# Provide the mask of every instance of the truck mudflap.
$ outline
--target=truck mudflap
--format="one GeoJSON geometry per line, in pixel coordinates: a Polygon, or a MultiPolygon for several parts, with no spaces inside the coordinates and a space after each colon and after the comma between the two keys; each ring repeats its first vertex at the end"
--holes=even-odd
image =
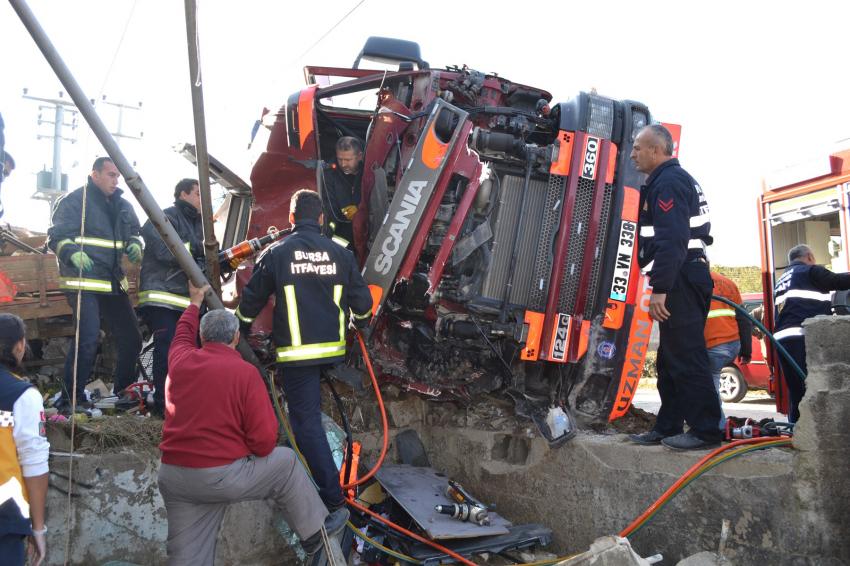
{"type": "Polygon", "coordinates": [[[423,129],[424,133],[419,140],[407,168],[389,205],[386,216],[374,240],[374,244],[364,265],[363,276],[370,288],[373,299],[373,324],[392,288],[413,239],[418,231],[429,202],[458,140],[467,120],[468,113],[440,99],[436,99],[423,129]]]}

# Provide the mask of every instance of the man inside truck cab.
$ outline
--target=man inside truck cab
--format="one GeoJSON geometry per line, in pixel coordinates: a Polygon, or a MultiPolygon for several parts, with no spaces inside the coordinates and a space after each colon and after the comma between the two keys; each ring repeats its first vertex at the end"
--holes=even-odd
{"type": "Polygon", "coordinates": [[[660,342],[657,359],[658,383],[661,406],[653,429],[645,433],[632,435],[631,440],[641,445],[662,444],[674,450],[691,450],[708,448],[719,444],[721,434],[719,429],[720,405],[712,379],[704,332],[713,286],[706,257],[706,246],[712,243],[708,206],[701,188],[672,155],[673,141],[670,132],[661,125],[651,125],[642,129],[636,137],[631,155],[637,170],[648,175],[640,194],[639,263],[648,274],[652,292],[649,304],[649,314],[660,325],[660,342]],[[685,421],[690,426],[688,432],[682,432],[685,421]]]}
{"type": "Polygon", "coordinates": [[[335,147],[336,155],[336,163],[328,170],[322,170],[323,188],[322,192],[324,209],[327,213],[325,229],[326,234],[343,246],[353,250],[353,235],[352,220],[357,211],[361,197],[361,184],[363,153],[363,143],[358,139],[351,136],[345,136],[338,139],[335,147]]]}
{"type": "Polygon", "coordinates": [[[831,314],[832,298],[831,291],[850,289],[850,273],[837,274],[817,264],[812,250],[805,243],[794,247],[788,252],[789,268],[777,281],[774,291],[774,303],[777,310],[776,322],[773,336],[788,352],[802,371],[802,376],[784,356],[780,356],[781,370],[789,391],[789,422],[796,422],[799,418],[799,404],[805,392],[805,375],[807,371],[806,361],[805,330],[802,326],[804,320],[819,315],[827,315],[831,314]]]}

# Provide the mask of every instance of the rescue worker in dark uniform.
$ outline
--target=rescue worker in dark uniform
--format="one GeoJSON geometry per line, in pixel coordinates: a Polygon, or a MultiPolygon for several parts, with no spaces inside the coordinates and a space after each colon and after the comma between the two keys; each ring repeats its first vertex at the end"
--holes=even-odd
{"type": "Polygon", "coordinates": [[[777,310],[774,337],[788,352],[803,372],[804,376],[800,375],[784,356],[779,356],[783,375],[789,391],[789,421],[793,423],[799,419],[799,404],[806,391],[804,377],[807,372],[805,340],[805,330],[802,326],[803,321],[814,316],[831,314],[832,297],[830,291],[850,289],[850,273],[837,274],[817,264],[812,250],[807,245],[797,245],[788,252],[789,267],[777,281],[774,291],[774,303],[777,310]]]}
{"type": "MultiPolygon", "coordinates": [[[[121,175],[109,157],[96,158],[86,185],[57,200],[48,232],[48,246],[56,255],[59,266],[61,287],[67,291],[66,297],[75,317],[79,317],[79,349],[77,362],[77,407],[83,411],[92,408],[84,396],[84,388],[90,377],[97,352],[101,320],[105,322],[115,342],[118,357],[114,377],[114,392],[117,396],[134,381],[136,361],[141,348],[141,337],[135,312],[127,294],[128,284],[121,262],[124,253],[134,265],[142,262],[143,241],[139,233],[139,221],[130,203],[121,197],[122,191],[116,187],[121,175]],[[77,291],[81,291],[80,308],[77,312],[77,291]],[[83,197],[85,193],[85,221],[83,226],[83,197]]],[[[67,411],[72,393],[74,378],[74,340],[65,364],[65,386],[61,396],[67,411]]],[[[134,402],[131,396],[123,394],[117,405],[131,406],[134,402]]]]}
{"type": "Polygon", "coordinates": [[[651,125],[642,129],[635,140],[631,156],[638,170],[649,175],[641,191],[639,258],[640,266],[647,270],[653,290],[649,305],[649,315],[660,324],[660,342],[657,359],[658,385],[661,404],[654,427],[651,431],[629,437],[636,443],[645,445],[661,443],[672,449],[687,450],[706,448],[719,444],[720,403],[713,382],[705,341],[703,335],[713,288],[706,256],[706,246],[712,243],[708,207],[701,188],[672,155],[673,141],[669,131],[661,125],[651,125]],[[689,432],[683,432],[684,421],[689,425],[689,432]]]}
{"type": "Polygon", "coordinates": [[[352,220],[358,209],[361,198],[361,184],[363,153],[363,145],[357,138],[349,136],[339,138],[336,144],[336,164],[329,170],[323,170],[323,189],[322,194],[324,209],[327,215],[324,230],[327,235],[352,251],[354,238],[352,220]]]}
{"type": "Polygon", "coordinates": [[[275,296],[273,331],[276,348],[277,376],[282,382],[288,405],[291,424],[298,447],[305,457],[324,503],[331,512],[344,504],[338,473],[321,422],[320,395],[320,375],[323,367],[343,361],[346,348],[346,320],[350,314],[352,323],[359,327],[366,326],[371,318],[372,298],[351,251],[321,235],[322,209],[320,196],[311,190],[300,190],[292,197],[289,220],[294,229],[292,235],[270,247],[259,258],[249,282],[242,292],[242,300],[235,313],[243,324],[250,324],[263,308],[271,295],[275,296]]]}
{"type": "MultiPolygon", "coordinates": [[[[187,277],[149,219],[141,228],[146,247],[140,275],[139,308],[152,333],[154,348],[152,370],[154,389],[152,413],[163,417],[165,402],[165,379],[167,374],[168,352],[178,320],[190,303],[187,277]]],[[[174,188],[174,205],[163,210],[186,248],[200,265],[204,264],[203,232],[200,211],[200,196],[198,180],[193,179],[182,179],[174,188]]]]}

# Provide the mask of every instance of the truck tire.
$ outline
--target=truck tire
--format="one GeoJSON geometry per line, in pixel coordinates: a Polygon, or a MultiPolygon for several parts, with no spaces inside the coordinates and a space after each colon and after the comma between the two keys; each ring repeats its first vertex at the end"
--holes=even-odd
{"type": "Polygon", "coordinates": [[[734,403],[738,402],[744,398],[748,390],[748,386],[742,374],[739,369],[733,366],[728,366],[721,369],[719,395],[722,402],[729,403],[734,403]]]}

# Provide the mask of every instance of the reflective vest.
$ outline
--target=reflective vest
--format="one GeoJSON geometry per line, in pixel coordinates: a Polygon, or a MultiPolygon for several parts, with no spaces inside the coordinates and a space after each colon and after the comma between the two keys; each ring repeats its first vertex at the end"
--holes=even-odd
{"type": "MultiPolygon", "coordinates": [[[[139,306],[157,306],[182,311],[190,305],[187,277],[149,219],[140,230],[146,245],[140,273],[139,306]]],[[[196,255],[196,261],[203,266],[203,237],[201,216],[192,205],[179,199],[175,205],[167,208],[163,211],[168,218],[187,250],[196,255]]]]}
{"type": "Polygon", "coordinates": [[[774,303],[777,312],[774,339],[779,339],[804,336],[805,332],[802,326],[804,320],[819,315],[827,315],[831,313],[832,293],[822,291],[814,285],[810,277],[810,271],[813,266],[794,261],[789,268],[777,281],[774,291],[774,303]]]}
{"type": "Polygon", "coordinates": [[[706,246],[711,244],[709,208],[701,187],[679,164],[678,160],[674,158],[661,164],[651,173],[641,191],[641,201],[639,243],[639,264],[650,273],[650,283],[657,292],[667,293],[671,291],[682,263],[706,257],[706,246]]]}
{"type": "MultiPolygon", "coordinates": [[[[741,340],[738,324],[736,318],[736,312],[734,308],[720,301],[712,300],[708,314],[704,334],[707,348],[711,348],[717,345],[741,340]]],[[[738,304],[742,302],[739,290],[733,282],[721,274],[712,271],[711,276],[714,286],[713,294],[730,300],[738,304]]]]}
{"type": "Polygon", "coordinates": [[[0,364],[0,535],[11,534],[27,535],[31,533],[30,517],[28,500],[13,435],[14,429],[13,406],[18,399],[32,385],[14,375],[4,366],[0,364]]]}
{"type": "Polygon", "coordinates": [[[51,219],[52,224],[48,231],[48,246],[56,254],[60,272],[60,287],[68,291],[80,290],[101,293],[119,293],[127,291],[128,283],[121,264],[122,257],[127,247],[134,243],[143,248],[144,243],[139,234],[139,221],[130,203],[121,197],[122,191],[118,188],[109,199],[89,180],[86,190],[85,227],[81,227],[83,204],[83,187],[64,196],[56,202],[51,219]],[[84,251],[93,262],[92,268],[81,273],[70,261],[71,256],[78,251],[84,251]]]}
{"type": "Polygon", "coordinates": [[[341,361],[345,353],[347,320],[349,316],[359,320],[371,318],[372,298],[351,251],[321,235],[319,224],[314,221],[299,221],[294,227],[292,235],[268,248],[258,259],[250,281],[242,291],[242,298],[235,315],[244,323],[250,324],[267,303],[270,295],[275,295],[273,330],[277,363],[285,365],[315,365],[341,361]]]}

